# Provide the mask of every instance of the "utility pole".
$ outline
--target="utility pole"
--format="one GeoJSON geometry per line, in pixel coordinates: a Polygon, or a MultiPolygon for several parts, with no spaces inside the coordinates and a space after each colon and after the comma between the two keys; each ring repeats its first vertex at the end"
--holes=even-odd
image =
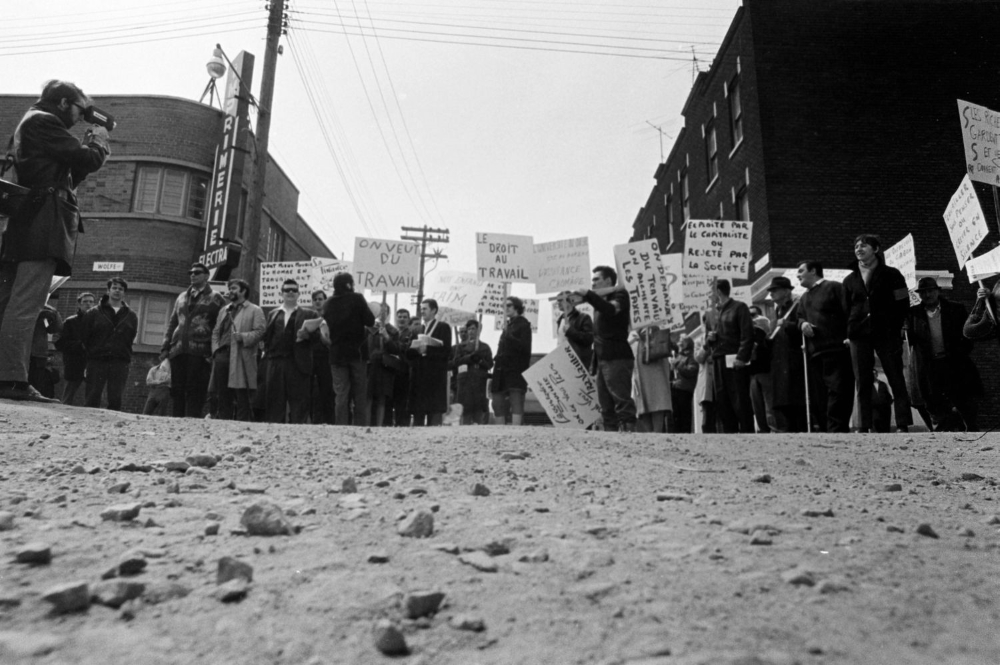
{"type": "Polygon", "coordinates": [[[252,285],[256,285],[259,241],[268,153],[268,145],[277,58],[279,51],[279,41],[286,25],[285,0],[270,0],[268,25],[256,131],[256,158],[253,187],[249,194],[246,226],[244,238],[244,256],[240,269],[241,277],[252,285]]]}
{"type": "Polygon", "coordinates": [[[417,298],[417,307],[422,302],[424,293],[424,280],[425,258],[436,258],[436,259],[447,258],[446,255],[439,253],[427,254],[426,249],[428,243],[448,243],[450,231],[447,229],[433,229],[425,225],[422,227],[400,227],[404,233],[420,233],[419,237],[408,235],[401,235],[402,240],[412,241],[421,243],[420,255],[420,271],[417,298]]]}

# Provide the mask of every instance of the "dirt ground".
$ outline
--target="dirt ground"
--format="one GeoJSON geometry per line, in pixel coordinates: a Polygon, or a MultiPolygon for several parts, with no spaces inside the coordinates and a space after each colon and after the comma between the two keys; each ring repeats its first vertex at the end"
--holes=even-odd
{"type": "Polygon", "coordinates": [[[182,421],[81,409],[0,403],[0,512],[0,550],[0,663],[133,664],[296,664],[404,662],[409,664],[620,663],[767,665],[830,663],[1000,663],[1000,507],[998,435],[775,435],[751,437],[583,433],[541,428],[476,427],[394,430],[182,421]],[[263,500],[279,505],[293,528],[291,535],[248,535],[240,522],[246,508],[263,500]],[[86,582],[90,608],[59,614],[44,596],[56,586],[86,582]],[[223,556],[252,565],[252,583],[229,582],[236,600],[221,601],[216,571],[223,556]],[[386,619],[404,636],[410,654],[391,657],[376,649],[375,630],[386,619]],[[401,519],[421,508],[433,515],[433,535],[419,539],[398,534],[401,519]],[[119,504],[142,504],[138,516],[121,522],[102,518],[102,511],[119,504]],[[121,582],[139,596],[116,608],[108,588],[121,582]],[[185,458],[213,454],[218,464],[183,472],[185,458]],[[417,608],[423,591],[443,591],[441,604],[417,608]],[[50,563],[18,563],[17,557],[44,557],[36,541],[51,548],[50,563]],[[138,574],[122,575],[137,558],[147,563],[138,574]],[[485,497],[472,494],[476,482],[490,491],[485,497]],[[357,493],[342,491],[352,477],[357,493]]]}

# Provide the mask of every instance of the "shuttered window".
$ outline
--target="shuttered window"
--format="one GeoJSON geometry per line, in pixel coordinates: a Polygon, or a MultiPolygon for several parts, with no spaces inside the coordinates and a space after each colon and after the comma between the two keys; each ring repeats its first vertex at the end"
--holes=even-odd
{"type": "Polygon", "coordinates": [[[203,220],[208,193],[208,179],[205,175],[175,168],[146,165],[137,168],[133,209],[137,212],[157,213],[165,215],[203,220]]]}
{"type": "Polygon", "coordinates": [[[139,343],[158,346],[162,344],[166,331],[174,302],[174,298],[163,296],[142,296],[140,312],[140,326],[139,343]]]}

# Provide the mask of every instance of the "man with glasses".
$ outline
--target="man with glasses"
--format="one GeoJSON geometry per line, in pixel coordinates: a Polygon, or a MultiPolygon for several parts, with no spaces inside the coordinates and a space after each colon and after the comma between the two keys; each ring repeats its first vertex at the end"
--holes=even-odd
{"type": "Polygon", "coordinates": [[[31,193],[19,211],[9,219],[0,250],[0,398],[44,402],[59,402],[44,397],[27,382],[35,321],[45,302],[52,276],[69,276],[81,225],[75,189],[85,177],[101,168],[110,151],[105,128],[95,127],[88,130],[82,142],[69,131],[83,116],[89,101],[80,88],[69,82],[53,80],[45,84],[41,96],[20,121],[12,140],[12,153],[19,185],[30,189],[31,193]]]}
{"type": "Polygon", "coordinates": [[[320,328],[323,321],[315,310],[298,307],[299,285],[294,279],[286,279],[282,286],[282,305],[269,312],[263,339],[266,358],[265,385],[266,397],[265,418],[268,422],[285,423],[300,424],[307,422],[310,380],[313,368],[313,345],[320,339],[320,328]]]}
{"type": "Polygon", "coordinates": [[[220,311],[226,303],[222,295],[213,291],[209,283],[209,270],[203,263],[195,262],[190,269],[190,287],[178,296],[166,331],[159,361],[169,358],[171,362],[171,392],[174,416],[200,418],[203,414],[211,373],[212,335],[220,311]]]}

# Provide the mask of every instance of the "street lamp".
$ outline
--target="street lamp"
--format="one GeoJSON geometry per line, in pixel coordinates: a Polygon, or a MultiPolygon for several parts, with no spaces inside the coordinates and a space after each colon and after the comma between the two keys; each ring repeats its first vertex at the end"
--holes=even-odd
{"type": "Polygon", "coordinates": [[[201,104],[207,95],[209,99],[209,104],[211,107],[213,95],[218,100],[222,108],[222,103],[221,98],[217,91],[216,80],[220,78],[227,72],[228,66],[224,59],[222,50],[217,46],[213,51],[213,55],[206,64],[206,68],[210,78],[208,83],[199,101],[201,104]]]}

